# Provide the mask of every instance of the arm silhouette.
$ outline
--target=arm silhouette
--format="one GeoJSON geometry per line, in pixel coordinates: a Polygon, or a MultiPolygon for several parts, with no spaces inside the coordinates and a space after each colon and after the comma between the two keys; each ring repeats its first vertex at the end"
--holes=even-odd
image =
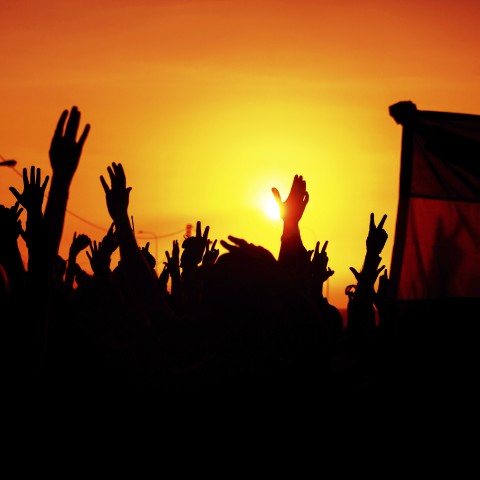
{"type": "Polygon", "coordinates": [[[324,297],[323,292],[323,284],[335,273],[328,265],[329,259],[327,255],[326,249],[328,245],[328,241],[325,242],[321,250],[320,249],[320,242],[317,241],[311,260],[312,274],[312,285],[314,293],[317,293],[320,297],[324,297]]]}
{"type": "Polygon", "coordinates": [[[25,283],[25,271],[18,244],[18,238],[22,232],[21,222],[19,218],[23,210],[17,201],[12,207],[8,208],[0,204],[0,263],[3,267],[7,277],[10,290],[14,293],[22,293],[25,283]]]}
{"type": "Polygon", "coordinates": [[[385,266],[379,266],[382,260],[380,255],[388,238],[388,234],[383,228],[387,215],[383,216],[378,225],[375,225],[374,214],[370,213],[370,220],[369,229],[366,241],[366,253],[364,263],[361,271],[359,273],[354,267],[349,267],[357,281],[355,292],[349,302],[348,307],[348,313],[347,330],[352,338],[364,338],[371,337],[376,329],[375,318],[374,297],[375,293],[374,288],[375,283],[380,273],[384,270],[385,266]]]}
{"type": "Polygon", "coordinates": [[[91,244],[91,240],[87,235],[83,234],[77,235],[77,232],[74,232],[73,239],[69,250],[69,254],[67,262],[67,268],[65,278],[65,284],[68,291],[72,290],[75,277],[76,265],[76,259],[78,255],[81,251],[85,249],[91,244]]]}
{"type": "Polygon", "coordinates": [[[201,222],[197,220],[196,227],[196,235],[186,238],[182,244],[183,250],[181,257],[181,267],[184,273],[196,268],[201,262],[206,248],[208,244],[208,236],[210,227],[206,226],[203,235],[201,231],[201,222]]]}
{"type": "Polygon", "coordinates": [[[110,180],[110,187],[103,176],[99,177],[105,193],[108,211],[114,223],[119,246],[122,265],[129,288],[138,303],[138,307],[145,311],[158,307],[157,303],[161,297],[156,276],[148,264],[137,243],[130,223],[128,210],[131,187],[126,187],[126,178],[122,164],[112,163],[107,169],[110,180]]]}
{"type": "Polygon", "coordinates": [[[94,241],[89,243],[90,251],[86,250],[86,254],[88,258],[95,278],[106,279],[110,276],[111,272],[110,265],[111,259],[110,255],[107,250],[103,248],[102,242],[96,243],[98,242],[94,241]]]}
{"type": "Polygon", "coordinates": [[[212,242],[208,241],[205,250],[202,261],[202,265],[204,266],[212,264],[214,264],[217,259],[219,255],[219,249],[215,248],[217,243],[217,239],[212,242]]]}
{"type": "Polygon", "coordinates": [[[23,190],[21,194],[16,188],[10,186],[10,190],[20,204],[24,207],[27,212],[27,216],[26,227],[24,237],[28,250],[28,278],[36,278],[38,282],[45,280],[42,276],[46,269],[45,259],[46,239],[46,233],[43,222],[43,214],[42,207],[44,199],[45,190],[49,180],[48,174],[42,183],[41,178],[41,169],[31,166],[29,179],[27,168],[23,168],[23,190]],[[40,281],[39,275],[42,279],[40,281]]]}
{"type": "Polygon", "coordinates": [[[272,188],[272,192],[275,200],[280,208],[280,214],[283,221],[283,233],[281,239],[281,245],[278,259],[281,264],[292,266],[305,265],[308,260],[308,253],[303,244],[300,233],[299,224],[309,200],[309,195],[306,189],[306,182],[303,177],[295,174],[288,197],[284,202],[277,188],[272,188]]]}
{"type": "Polygon", "coordinates": [[[45,211],[45,223],[48,234],[48,251],[46,252],[48,260],[52,262],[58,251],[63,229],[70,186],[81,156],[82,150],[90,129],[90,124],[86,125],[78,140],[77,137],[81,116],[80,112],[75,105],[70,111],[64,110],[59,119],[52,139],[49,151],[50,162],[52,169],[52,179],[45,211]]]}
{"type": "Polygon", "coordinates": [[[171,279],[171,297],[173,304],[177,311],[180,311],[183,301],[183,289],[180,268],[180,250],[178,240],[173,240],[172,245],[172,255],[167,250],[165,253],[167,260],[164,264],[167,273],[171,279]]]}
{"type": "Polygon", "coordinates": [[[202,276],[202,272],[200,266],[203,257],[208,244],[208,236],[210,227],[206,226],[202,235],[202,229],[201,222],[197,220],[196,227],[196,235],[186,238],[182,244],[183,250],[180,260],[183,300],[182,304],[188,314],[194,313],[198,307],[201,300],[202,276]]]}

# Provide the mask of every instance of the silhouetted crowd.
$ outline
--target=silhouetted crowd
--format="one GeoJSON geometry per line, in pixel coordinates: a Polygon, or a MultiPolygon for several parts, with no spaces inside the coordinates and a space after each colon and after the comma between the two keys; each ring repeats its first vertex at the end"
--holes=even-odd
{"type": "MultiPolygon", "coordinates": [[[[112,224],[100,242],[75,233],[66,261],[58,255],[71,183],[90,129],[88,124],[78,138],[80,111],[75,107],[62,113],[53,136],[49,153],[52,170],[48,199],[42,208],[48,180],[39,168],[23,169],[23,192],[10,188],[17,202],[11,207],[0,206],[0,307],[2,328],[3,382],[6,391],[59,399],[83,399],[117,396],[147,395],[160,399],[187,393],[191,397],[209,395],[321,399],[366,396],[383,399],[389,395],[417,395],[467,384],[476,371],[478,352],[462,357],[465,335],[453,335],[437,311],[400,318],[388,296],[389,279],[380,257],[388,236],[384,228],[386,215],[377,223],[371,213],[364,262],[360,271],[350,268],[357,283],[350,288],[346,327],[339,311],[323,294],[323,285],[334,272],[328,267],[327,242],[309,252],[302,243],[299,224],[309,199],[304,177],[295,174],[289,195],[283,200],[277,189],[271,189],[284,221],[278,258],[266,249],[233,236],[219,242],[227,252],[220,255],[216,240],[209,239],[209,227],[197,222],[194,235],[173,243],[162,271],[158,274],[149,246],[139,247],[128,211],[130,190],[122,164],[112,163],[100,179],[112,224]],[[93,274],[86,272],[77,264],[77,256],[86,250],[93,274]],[[25,268],[18,245],[20,236],[26,243],[29,259],[25,268]],[[118,248],[121,259],[113,267],[111,257],[118,248]],[[27,212],[25,226],[19,219],[23,209],[27,212]],[[416,330],[423,322],[428,328],[416,330]],[[468,373],[468,380],[458,373],[468,373]]],[[[456,305],[445,313],[451,323],[456,305]]]]}

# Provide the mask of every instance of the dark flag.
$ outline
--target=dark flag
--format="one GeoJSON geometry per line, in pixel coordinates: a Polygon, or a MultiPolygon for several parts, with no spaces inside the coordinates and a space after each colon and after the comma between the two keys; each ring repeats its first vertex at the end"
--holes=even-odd
{"type": "Polygon", "coordinates": [[[392,300],[401,301],[452,299],[480,299],[480,115],[475,115],[418,110],[412,102],[400,102],[390,107],[390,113],[397,123],[403,125],[399,200],[395,236],[390,273],[392,300]]]}
{"type": "Polygon", "coordinates": [[[478,408],[478,377],[480,368],[480,115],[418,110],[413,102],[400,102],[390,106],[390,114],[402,127],[401,163],[398,207],[389,281],[389,300],[382,304],[380,320],[383,351],[382,364],[386,365],[385,374],[398,393],[417,400],[426,399],[438,408],[441,402],[442,412],[457,414],[459,409],[466,411],[466,399],[474,399],[475,414],[478,408]]]}

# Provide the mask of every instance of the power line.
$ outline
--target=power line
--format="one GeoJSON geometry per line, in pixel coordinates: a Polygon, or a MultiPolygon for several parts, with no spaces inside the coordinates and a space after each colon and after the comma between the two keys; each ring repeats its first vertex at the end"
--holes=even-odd
{"type": "MultiPolygon", "coordinates": [[[[98,225],[86,219],[72,211],[66,208],[66,212],[86,224],[90,226],[101,230],[107,233],[108,229],[98,225]]],[[[17,162],[14,160],[5,160],[3,156],[0,155],[0,166],[5,166],[9,167],[19,176],[23,179],[23,174],[20,172],[18,170],[15,166],[17,162]]],[[[161,235],[157,235],[153,237],[148,238],[165,238],[176,235],[185,231],[183,228],[177,231],[166,234],[161,235]]]]}
{"type": "MultiPolygon", "coordinates": [[[[182,229],[177,231],[166,234],[160,235],[155,235],[148,237],[144,237],[145,239],[152,238],[152,239],[165,238],[179,234],[185,231],[185,230],[183,227],[182,229]]],[[[141,235],[142,235],[140,232],[138,233],[141,235]]]]}

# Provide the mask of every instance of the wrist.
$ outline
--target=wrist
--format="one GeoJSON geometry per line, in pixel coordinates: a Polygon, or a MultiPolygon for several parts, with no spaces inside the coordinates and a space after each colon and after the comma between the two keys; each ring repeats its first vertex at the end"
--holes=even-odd
{"type": "Polygon", "coordinates": [[[294,223],[284,223],[283,233],[281,239],[282,241],[301,236],[300,235],[300,231],[299,228],[298,223],[292,222],[294,223]]]}

